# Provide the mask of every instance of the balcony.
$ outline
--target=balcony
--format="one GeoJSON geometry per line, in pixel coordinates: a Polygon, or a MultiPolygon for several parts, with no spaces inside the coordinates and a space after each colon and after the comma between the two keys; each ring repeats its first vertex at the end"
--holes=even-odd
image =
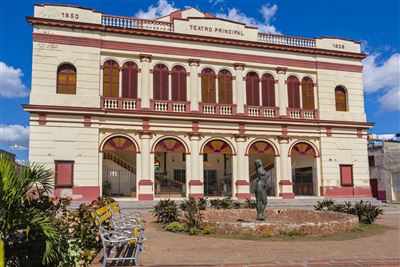
{"type": "Polygon", "coordinates": [[[189,102],[172,101],[168,100],[156,100],[150,99],[150,104],[151,110],[153,110],[157,112],[171,112],[182,113],[189,112],[190,104],[189,102]]]}
{"type": "Polygon", "coordinates": [[[279,108],[277,107],[271,107],[253,106],[249,106],[245,105],[245,113],[247,116],[256,117],[265,117],[272,118],[279,117],[279,108]]]}
{"type": "Polygon", "coordinates": [[[228,115],[235,115],[236,113],[236,105],[234,104],[228,104],[210,103],[199,103],[199,109],[201,113],[208,114],[228,115]]]}
{"type": "Polygon", "coordinates": [[[312,120],[317,119],[319,118],[318,111],[314,109],[310,109],[292,108],[287,108],[287,115],[289,118],[298,119],[307,119],[312,120]]]}
{"type": "Polygon", "coordinates": [[[121,98],[117,97],[106,97],[102,96],[101,99],[101,108],[107,109],[126,110],[135,110],[140,109],[140,99],[121,98]]]}

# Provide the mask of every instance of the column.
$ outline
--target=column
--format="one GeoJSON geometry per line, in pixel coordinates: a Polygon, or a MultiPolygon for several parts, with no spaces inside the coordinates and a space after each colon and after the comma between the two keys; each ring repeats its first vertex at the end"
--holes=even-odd
{"type": "Polygon", "coordinates": [[[122,84],[123,86],[122,77],[122,67],[120,67],[119,70],[119,93],[118,97],[121,98],[122,98],[122,84]]]}
{"type": "Polygon", "coordinates": [[[138,193],[139,191],[138,198],[140,200],[153,200],[154,191],[153,188],[153,182],[151,178],[150,171],[151,167],[150,162],[150,146],[151,132],[147,131],[141,131],[140,135],[141,145],[141,163],[140,161],[141,167],[141,175],[139,179],[139,188],[138,193]]]}
{"type": "Polygon", "coordinates": [[[278,173],[279,185],[279,192],[280,190],[279,196],[280,196],[284,199],[292,199],[294,198],[293,189],[292,176],[291,163],[291,159],[288,155],[289,151],[287,150],[289,149],[288,138],[282,137],[280,139],[279,137],[280,159],[280,173],[278,173]]]}
{"type": "Polygon", "coordinates": [[[241,136],[239,134],[236,138],[237,152],[237,158],[236,162],[237,168],[237,175],[235,184],[236,186],[236,195],[235,195],[238,199],[242,199],[251,198],[250,189],[249,177],[245,174],[246,170],[246,167],[245,160],[248,160],[248,157],[245,156],[245,143],[246,139],[245,136],[241,136]]]}
{"type": "Polygon", "coordinates": [[[277,66],[276,71],[278,75],[278,86],[277,90],[278,100],[279,112],[279,116],[284,116],[288,115],[286,110],[288,106],[288,101],[287,90],[285,82],[285,77],[287,68],[283,67],[278,67],[277,66]]]}
{"type": "Polygon", "coordinates": [[[140,87],[141,94],[140,92],[141,98],[141,107],[145,109],[149,109],[150,107],[150,94],[149,96],[150,89],[149,91],[150,85],[150,67],[151,57],[153,56],[146,54],[140,54],[141,68],[141,89],[140,87]]]}
{"type": "Polygon", "coordinates": [[[198,83],[198,69],[200,61],[199,59],[189,59],[190,73],[190,110],[193,111],[198,111],[199,109],[199,104],[200,98],[199,100],[198,83]]]}
{"type": "Polygon", "coordinates": [[[191,161],[191,178],[189,182],[189,197],[195,198],[199,198],[204,196],[203,177],[202,170],[202,166],[200,166],[203,162],[200,156],[199,146],[200,140],[200,134],[193,131],[190,135],[190,145],[191,153],[190,157],[191,161]]]}
{"type": "Polygon", "coordinates": [[[245,90],[243,86],[243,73],[245,65],[246,64],[240,63],[234,63],[235,73],[235,78],[236,76],[235,82],[235,86],[234,91],[236,94],[236,103],[233,104],[237,104],[237,113],[239,114],[243,114],[244,112],[245,96],[244,91],[245,93],[245,90]]]}
{"type": "Polygon", "coordinates": [[[314,187],[316,188],[315,191],[314,195],[321,196],[322,187],[323,185],[322,181],[321,168],[321,157],[315,157],[316,167],[316,185],[314,187]]]}

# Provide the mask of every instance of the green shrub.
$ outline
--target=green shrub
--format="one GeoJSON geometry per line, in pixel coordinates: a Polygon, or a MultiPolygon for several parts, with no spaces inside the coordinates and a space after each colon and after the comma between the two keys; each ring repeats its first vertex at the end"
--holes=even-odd
{"type": "Polygon", "coordinates": [[[201,197],[203,198],[199,198],[197,201],[198,206],[199,210],[206,210],[207,206],[207,198],[201,197]]]}
{"type": "Polygon", "coordinates": [[[221,208],[224,209],[232,209],[233,201],[230,197],[227,197],[221,200],[221,208]]]}
{"type": "Polygon", "coordinates": [[[192,235],[197,235],[201,233],[200,229],[196,227],[190,227],[189,230],[189,234],[192,235]]]}
{"type": "Polygon", "coordinates": [[[383,214],[383,210],[376,205],[372,205],[369,201],[365,202],[362,200],[352,205],[351,202],[346,202],[343,204],[336,204],[334,200],[327,199],[322,201],[318,201],[316,205],[314,206],[315,210],[340,212],[350,214],[357,215],[360,222],[367,224],[373,223],[378,216],[383,214]]]}
{"type": "Polygon", "coordinates": [[[210,201],[210,205],[212,209],[222,209],[222,203],[221,199],[217,198],[218,199],[211,199],[210,201]]]}
{"type": "Polygon", "coordinates": [[[169,223],[177,220],[179,216],[179,212],[177,203],[173,200],[168,199],[164,200],[160,200],[153,208],[153,216],[156,217],[158,223],[169,223]]]}
{"type": "Polygon", "coordinates": [[[233,201],[232,206],[233,209],[239,209],[243,208],[245,204],[243,202],[239,201],[233,201]]]}
{"type": "Polygon", "coordinates": [[[256,207],[256,201],[251,199],[246,199],[244,204],[244,208],[253,209],[257,208],[256,207]]]}
{"type": "Polygon", "coordinates": [[[206,225],[203,229],[203,234],[211,234],[215,233],[215,227],[210,225],[206,225]]]}
{"type": "Polygon", "coordinates": [[[189,200],[186,202],[185,209],[183,212],[183,216],[189,229],[193,227],[195,227],[199,228],[202,222],[202,215],[198,205],[197,206],[197,202],[192,200],[189,200]]]}
{"type": "Polygon", "coordinates": [[[168,224],[163,228],[167,231],[174,232],[180,232],[185,231],[185,225],[183,223],[177,222],[172,222],[168,224]]]}
{"type": "Polygon", "coordinates": [[[383,215],[383,210],[377,206],[376,205],[372,205],[369,201],[365,202],[361,200],[361,201],[355,203],[353,210],[353,214],[357,215],[360,222],[367,224],[370,224],[374,222],[376,218],[380,215],[383,215]]]}

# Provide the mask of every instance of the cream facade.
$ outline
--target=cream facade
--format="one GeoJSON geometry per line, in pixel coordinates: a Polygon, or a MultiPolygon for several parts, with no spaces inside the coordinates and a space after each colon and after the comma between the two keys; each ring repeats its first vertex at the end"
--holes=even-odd
{"type": "Polygon", "coordinates": [[[312,39],[262,34],[257,29],[238,22],[223,20],[192,8],[176,11],[165,17],[152,21],[106,15],[98,11],[79,7],[43,4],[35,6],[34,16],[27,19],[33,27],[32,87],[29,104],[23,106],[30,115],[30,140],[29,159],[34,162],[43,163],[56,171],[56,195],[70,195],[77,200],[89,200],[101,195],[141,200],[151,200],[159,198],[215,197],[228,196],[241,199],[251,197],[251,186],[255,177],[254,160],[259,157],[271,175],[269,193],[275,198],[320,197],[370,197],[366,133],[371,124],[367,122],[364,108],[361,60],[366,56],[360,52],[360,44],[350,40],[320,37],[312,39]]]}

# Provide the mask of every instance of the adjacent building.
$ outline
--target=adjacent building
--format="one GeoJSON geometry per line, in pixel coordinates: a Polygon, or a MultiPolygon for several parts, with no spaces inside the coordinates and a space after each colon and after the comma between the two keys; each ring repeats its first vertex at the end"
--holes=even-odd
{"type": "Polygon", "coordinates": [[[368,136],[368,154],[370,177],[370,182],[372,194],[374,198],[391,203],[395,202],[400,203],[400,139],[399,141],[400,134],[394,135],[395,134],[383,135],[372,134],[368,136]]]}
{"type": "Polygon", "coordinates": [[[193,8],[179,10],[155,20],[148,20],[110,15],[88,8],[64,5],[38,4],[34,6],[34,16],[26,18],[33,28],[32,88],[29,103],[23,106],[30,115],[30,135],[29,160],[45,164],[55,170],[56,195],[72,195],[75,200],[89,200],[102,195],[138,200],[151,200],[161,198],[215,197],[228,196],[240,199],[251,197],[251,184],[255,177],[254,159],[260,158],[271,176],[269,193],[272,197],[284,199],[322,197],[370,197],[366,132],[373,125],[365,120],[361,60],[367,56],[360,52],[360,42],[332,37],[304,38],[260,33],[257,28],[238,22],[218,18],[193,8]]]}

